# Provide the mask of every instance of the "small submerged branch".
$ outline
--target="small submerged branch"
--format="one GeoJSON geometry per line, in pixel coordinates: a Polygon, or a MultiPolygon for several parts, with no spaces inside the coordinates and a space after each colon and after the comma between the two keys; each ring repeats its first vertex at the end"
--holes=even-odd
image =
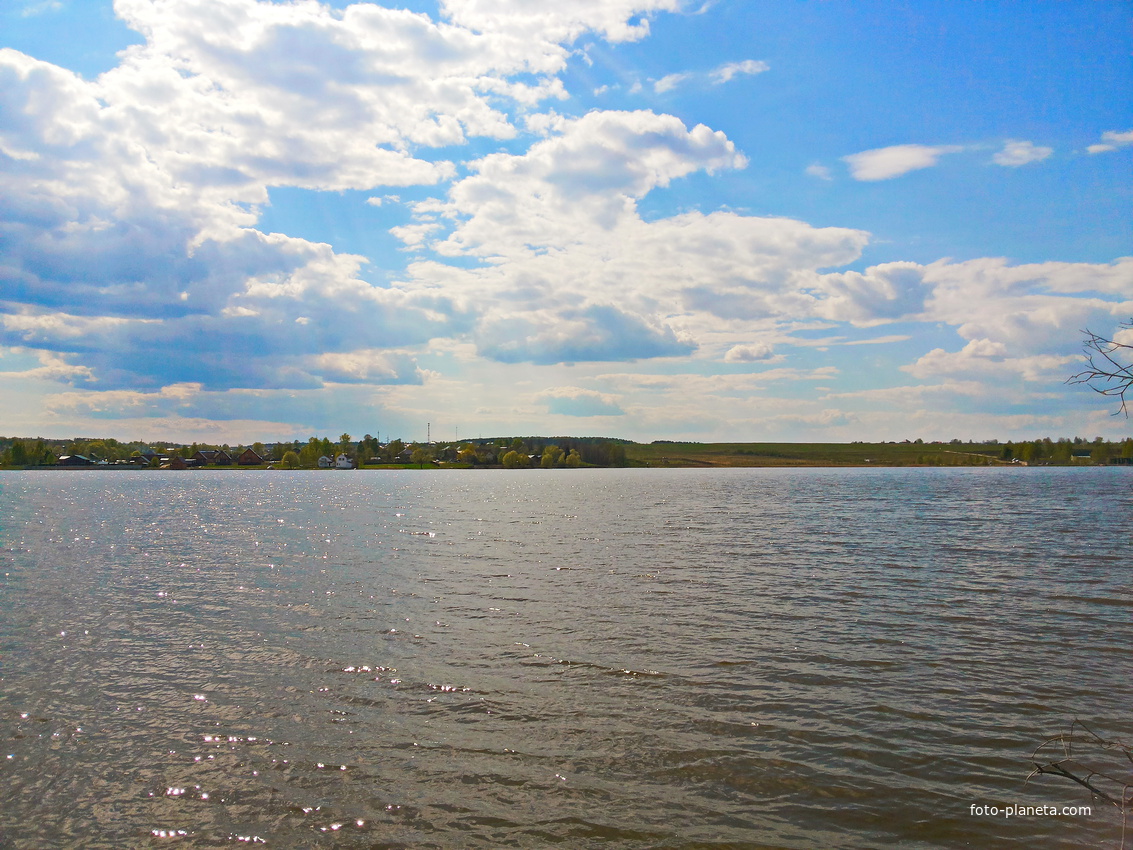
{"type": "Polygon", "coordinates": [[[1030,758],[1032,769],[1026,780],[1042,775],[1053,775],[1067,779],[1087,789],[1096,798],[1112,804],[1122,813],[1122,837],[1120,847],[1124,850],[1129,816],[1133,808],[1133,745],[1120,740],[1103,738],[1076,718],[1069,730],[1046,740],[1035,749],[1030,758]],[[1056,746],[1061,749],[1061,758],[1050,761],[1047,750],[1056,746]]]}

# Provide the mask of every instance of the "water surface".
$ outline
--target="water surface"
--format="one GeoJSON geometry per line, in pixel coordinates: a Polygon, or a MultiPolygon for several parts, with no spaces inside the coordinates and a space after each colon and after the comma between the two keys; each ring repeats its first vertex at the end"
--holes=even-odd
{"type": "Polygon", "coordinates": [[[1118,845],[1120,819],[1097,802],[1090,817],[974,818],[971,805],[1091,805],[1087,792],[1054,778],[1025,781],[1033,747],[1078,716],[1108,734],[1131,736],[1133,474],[1120,469],[663,470],[254,472],[5,472],[0,483],[0,846],[17,848],[269,845],[279,847],[941,848],[1019,844],[1048,848],[1118,845]]]}

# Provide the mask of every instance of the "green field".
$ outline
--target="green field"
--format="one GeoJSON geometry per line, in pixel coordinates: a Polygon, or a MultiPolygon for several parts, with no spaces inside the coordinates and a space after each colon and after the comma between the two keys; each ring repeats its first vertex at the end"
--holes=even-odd
{"type": "Polygon", "coordinates": [[[999,464],[1003,446],[996,444],[849,443],[684,443],[661,442],[649,444],[626,444],[627,461],[636,466],[661,467],[706,467],[907,466],[930,465],[965,466],[999,464]]]}

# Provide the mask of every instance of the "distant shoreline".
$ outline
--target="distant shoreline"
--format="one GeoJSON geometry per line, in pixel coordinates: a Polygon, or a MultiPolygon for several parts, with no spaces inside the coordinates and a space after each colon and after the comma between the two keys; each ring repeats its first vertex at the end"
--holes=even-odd
{"type": "Polygon", "coordinates": [[[26,463],[13,463],[10,450],[2,470],[82,469],[109,470],[167,468],[171,462],[177,472],[183,455],[189,468],[210,471],[314,469],[343,464],[342,472],[360,457],[374,460],[353,468],[365,470],[415,469],[592,468],[792,468],[1001,467],[1036,466],[1080,467],[1133,465],[1133,437],[1118,441],[1070,439],[1011,442],[927,442],[923,441],[828,443],[707,443],[662,441],[643,443],[611,438],[541,437],[497,438],[456,443],[391,443],[385,446],[367,436],[362,443],[339,443],[337,459],[334,445],[317,447],[318,457],[309,453],[314,441],[294,452],[294,444],[256,444],[254,449],[197,450],[196,443],[191,447],[168,446],[147,463],[148,453],[136,451],[127,459],[122,445],[116,446],[118,454],[106,457],[92,446],[89,453],[72,449],[67,456],[29,450],[25,440],[26,463]],[[223,456],[225,463],[213,462],[213,455],[223,456]]]}

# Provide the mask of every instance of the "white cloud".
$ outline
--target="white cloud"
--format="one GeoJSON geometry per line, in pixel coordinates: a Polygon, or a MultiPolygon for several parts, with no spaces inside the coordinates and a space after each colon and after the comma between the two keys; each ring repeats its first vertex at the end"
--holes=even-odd
{"type": "Polygon", "coordinates": [[[531,361],[540,363],[628,359],[686,354],[698,348],[699,339],[732,322],[747,321],[743,334],[750,335],[752,319],[819,314],[827,297],[816,270],[854,261],[868,238],[863,232],[839,228],[814,228],[801,222],[720,212],[707,215],[694,212],[647,222],[638,215],[637,199],[695,170],[740,167],[745,161],[726,137],[705,127],[687,128],[678,119],[649,112],[596,112],[562,124],[562,134],[536,142],[524,155],[494,154],[476,164],[476,173],[453,186],[446,200],[417,207],[450,223],[452,230],[429,245],[442,255],[482,257],[486,266],[461,269],[430,261],[414,264],[402,286],[411,291],[450,291],[477,312],[491,303],[473,332],[483,355],[508,362],[531,361]]]}
{"type": "Polygon", "coordinates": [[[903,369],[918,378],[947,377],[952,379],[968,377],[985,379],[1011,376],[1026,381],[1041,381],[1047,383],[1064,379],[1067,365],[1081,360],[1077,354],[1059,355],[1042,354],[1019,357],[1009,356],[1009,348],[1003,343],[985,339],[970,340],[959,352],[948,352],[940,348],[934,349],[903,369]]]}
{"type": "Polygon", "coordinates": [[[683,81],[687,79],[690,75],[686,73],[674,73],[665,76],[654,82],[654,91],[659,94],[669,91],[677,87],[683,81]]]}
{"type": "MultiPolygon", "coordinates": [[[[54,373],[107,387],[179,384],[197,374],[214,386],[262,385],[311,386],[323,380],[419,380],[420,372],[401,361],[379,362],[375,350],[453,334],[461,308],[440,294],[374,287],[357,277],[364,258],[335,254],[329,246],[252,230],[270,184],[346,190],[436,182],[455,173],[452,164],[415,158],[408,148],[461,142],[471,135],[506,138],[516,133],[500,104],[525,107],[563,92],[554,74],[566,63],[562,40],[597,27],[612,38],[633,39],[647,32],[647,21],[626,22],[637,14],[670,7],[666,2],[581,4],[548,16],[538,39],[521,32],[534,19],[522,3],[447,4],[453,20],[478,18],[481,31],[371,4],[356,4],[340,12],[315,3],[275,4],[241,0],[118,0],[116,12],[147,39],[123,52],[120,65],[93,82],[10,49],[0,50],[0,151],[0,239],[5,243],[4,341],[55,348],[68,367],[54,373]],[[494,30],[478,14],[496,15],[494,30]]],[[[423,217],[397,231],[410,244],[422,243],[440,225],[423,217]]],[[[643,164],[645,185],[668,181],[680,171],[660,162],[643,164]]],[[[656,329],[658,344],[689,350],[663,323],[637,323],[656,329]]]]}
{"type": "Polygon", "coordinates": [[[646,112],[598,112],[561,124],[561,135],[537,142],[524,155],[494,154],[472,164],[476,173],[454,185],[445,204],[430,204],[418,210],[439,211],[459,223],[452,235],[434,245],[442,254],[506,255],[530,255],[532,245],[558,249],[635,217],[634,201],[650,191],[696,171],[743,167],[747,161],[724,135],[699,124],[690,131],[677,117],[646,112]]]}
{"type": "Polygon", "coordinates": [[[311,357],[309,368],[327,381],[343,383],[383,384],[422,383],[422,375],[411,355],[394,351],[375,349],[359,349],[354,351],[318,354],[311,357]]]}
{"type": "MultiPolygon", "coordinates": [[[[89,381],[94,379],[94,375],[91,369],[85,365],[69,363],[66,359],[59,355],[49,351],[37,351],[33,353],[41,365],[30,369],[7,371],[0,371],[0,376],[9,378],[13,377],[35,380],[44,379],[56,382],[68,383],[76,381],[89,381]]],[[[20,349],[8,349],[17,351],[20,349]]]]}
{"type": "Polygon", "coordinates": [[[21,11],[21,16],[26,18],[48,13],[61,11],[63,7],[61,0],[41,0],[38,2],[27,2],[21,11]]]}
{"type": "MultiPolygon", "coordinates": [[[[454,407],[460,390],[484,396],[482,407],[521,410],[534,429],[551,413],[592,416],[631,412],[656,427],[704,428],[751,422],[771,429],[761,392],[802,382],[837,383],[837,367],[801,368],[795,355],[816,356],[813,331],[905,321],[931,322],[959,338],[906,366],[929,387],[1010,386],[1055,374],[1079,346],[1078,329],[1133,314],[1133,259],[1108,264],[882,263],[854,273],[836,270],[858,260],[870,237],[863,231],[722,210],[642,217],[641,199],[691,174],[744,168],[748,161],[724,133],[647,111],[562,116],[544,104],[566,94],[558,75],[589,32],[617,42],[643,38],[652,13],[677,10],[677,0],[575,0],[552,8],[519,0],[444,0],[443,19],[363,3],[336,10],[316,2],[270,3],[248,0],[118,0],[116,10],[147,39],[122,53],[120,67],[92,81],[11,50],[0,50],[0,216],[4,289],[0,297],[0,345],[26,346],[4,384],[70,383],[78,389],[42,407],[72,421],[189,422],[192,416],[263,423],[327,421],[334,398],[361,410],[380,396],[418,420],[433,400],[454,407]],[[372,206],[401,202],[377,186],[439,185],[436,198],[411,205],[412,219],[391,230],[415,259],[399,280],[368,283],[365,258],[255,227],[271,186],[364,192],[372,206]],[[668,365],[644,362],[622,377],[601,374],[604,362],[693,357],[734,374],[642,375],[668,365]],[[474,138],[508,141],[508,149],[459,166],[439,158],[474,138]],[[444,362],[458,364],[459,380],[429,370],[444,362]]],[[[856,180],[882,180],[929,166],[960,147],[900,145],[845,157],[856,180]]],[[[784,426],[850,427],[853,415],[779,398],[776,407],[784,426]]],[[[768,70],[766,64],[748,59],[694,75],[718,83],[768,70]]],[[[995,158],[1007,166],[1037,161],[1048,149],[1013,140],[995,158]]],[[[1133,133],[1110,131],[1101,138],[1110,148],[1133,141],[1133,133]]],[[[916,334],[891,334],[832,346],[905,340],[916,334]]],[[[656,81],[661,92],[693,76],[679,73],[656,81]]],[[[828,181],[831,170],[815,162],[806,173],[828,181]]]]}
{"type": "Polygon", "coordinates": [[[546,390],[535,397],[546,404],[549,413],[579,417],[600,416],[615,416],[624,415],[624,411],[620,405],[617,396],[572,386],[564,386],[546,390]]]}
{"type": "Polygon", "coordinates": [[[1110,152],[1129,145],[1133,144],[1133,130],[1126,131],[1107,131],[1102,134],[1102,141],[1087,148],[1088,153],[1095,154],[1106,152],[1110,152]]]}
{"type": "Polygon", "coordinates": [[[1053,154],[1053,149],[1049,147],[1036,146],[1031,141],[1008,140],[1001,151],[993,155],[993,162],[999,165],[1010,167],[1016,167],[1045,160],[1053,154]]]}
{"type": "Polygon", "coordinates": [[[768,71],[770,67],[766,62],[751,59],[738,62],[726,63],[712,71],[710,75],[715,85],[728,82],[738,75],[754,75],[768,71]]]}
{"type": "Polygon", "coordinates": [[[838,344],[849,346],[890,344],[890,343],[907,341],[912,338],[909,334],[892,334],[868,339],[844,341],[838,344]]]}
{"type": "Polygon", "coordinates": [[[819,276],[815,283],[827,296],[816,311],[821,316],[838,321],[871,324],[915,316],[923,310],[925,298],[929,290],[924,281],[923,267],[915,263],[897,262],[870,267],[864,273],[854,272],[832,273],[819,276]]]}
{"type": "Polygon", "coordinates": [[[570,43],[587,31],[597,31],[610,42],[636,41],[649,35],[648,14],[660,11],[677,12],[680,8],[679,0],[573,0],[569,2],[550,4],[533,4],[525,0],[442,0],[441,5],[444,14],[455,23],[478,32],[505,34],[514,38],[518,46],[531,41],[558,44],[570,43]]]}
{"type": "Polygon", "coordinates": [[[116,9],[129,25],[146,35],[148,43],[125,50],[120,66],[100,78],[100,93],[107,102],[130,107],[114,111],[124,129],[149,138],[168,169],[185,181],[217,185],[229,194],[243,183],[249,200],[257,201],[256,186],[270,184],[334,190],[435,182],[452,174],[452,165],[415,159],[405,152],[408,145],[435,147],[462,143],[469,136],[511,138],[515,132],[505,113],[494,105],[499,98],[530,105],[544,98],[563,96],[561,85],[553,76],[565,63],[563,47],[541,42],[518,47],[510,38],[432,22],[427,16],[370,4],[355,4],[338,13],[314,3],[276,4],[239,0],[119,0],[116,9]],[[510,77],[523,72],[534,75],[532,82],[517,83],[510,77]]]}
{"type": "Polygon", "coordinates": [[[860,181],[877,181],[895,178],[912,171],[935,166],[942,155],[962,151],[962,146],[928,146],[916,144],[906,144],[865,151],[843,157],[844,161],[848,163],[853,178],[860,181]]]}
{"type": "Polygon", "coordinates": [[[725,362],[733,362],[746,363],[764,361],[769,361],[775,358],[773,347],[765,343],[734,346],[727,351],[724,358],[725,362]]]}

